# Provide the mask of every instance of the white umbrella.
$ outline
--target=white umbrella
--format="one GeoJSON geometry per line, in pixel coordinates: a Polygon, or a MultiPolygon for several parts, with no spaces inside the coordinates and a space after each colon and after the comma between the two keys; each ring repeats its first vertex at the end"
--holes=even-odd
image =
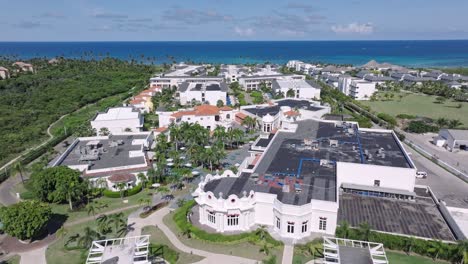
{"type": "Polygon", "coordinates": [[[192,164],[190,163],[186,163],[185,166],[188,167],[192,167],[192,164]]]}
{"type": "Polygon", "coordinates": [[[155,183],[151,185],[153,186],[151,187],[157,188],[161,186],[161,184],[159,183],[155,183]]]}
{"type": "Polygon", "coordinates": [[[166,164],[168,165],[166,166],[173,166],[175,164],[171,162],[166,164]]]}
{"type": "Polygon", "coordinates": [[[174,161],[173,160],[172,158],[169,158],[165,161],[170,162],[174,161]]]}
{"type": "Polygon", "coordinates": [[[183,147],[180,147],[180,150],[185,150],[187,148],[183,147]]]}
{"type": "Polygon", "coordinates": [[[198,175],[201,173],[197,171],[192,171],[192,175],[198,175]]]}

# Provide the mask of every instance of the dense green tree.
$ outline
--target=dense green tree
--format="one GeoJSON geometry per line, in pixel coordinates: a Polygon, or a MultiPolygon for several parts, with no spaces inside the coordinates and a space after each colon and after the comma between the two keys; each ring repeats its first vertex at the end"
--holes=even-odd
{"type": "Polygon", "coordinates": [[[6,207],[0,208],[0,217],[2,221],[4,231],[8,234],[21,240],[25,240],[33,238],[41,233],[44,229],[51,218],[52,212],[50,206],[38,201],[31,200],[29,201],[25,201],[6,207]]]}
{"type": "Polygon", "coordinates": [[[72,211],[73,209],[73,203],[80,201],[84,198],[88,190],[88,184],[80,176],[79,171],[63,166],[59,166],[57,167],[47,168],[37,173],[33,173],[31,176],[32,187],[35,197],[42,201],[47,202],[59,203],[68,202],[72,211]]]}

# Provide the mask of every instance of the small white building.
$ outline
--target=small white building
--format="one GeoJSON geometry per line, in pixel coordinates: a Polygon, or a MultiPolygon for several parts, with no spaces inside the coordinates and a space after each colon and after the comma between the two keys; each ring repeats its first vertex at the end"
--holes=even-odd
{"type": "Polygon", "coordinates": [[[81,172],[81,176],[88,179],[97,186],[106,188],[113,191],[118,191],[121,189],[129,189],[140,183],[138,176],[139,172],[145,174],[151,166],[147,153],[154,141],[154,137],[153,132],[134,132],[128,133],[113,134],[108,136],[80,137],[76,139],[65,151],[65,152],[51,162],[49,166],[67,166],[72,169],[75,169],[81,172]]]}
{"type": "Polygon", "coordinates": [[[349,86],[349,95],[355,99],[358,100],[369,100],[372,95],[376,92],[376,83],[367,81],[365,80],[352,80],[350,85],[349,86]]]}
{"type": "Polygon", "coordinates": [[[132,107],[118,107],[116,108],[109,108],[105,113],[99,113],[92,119],[91,124],[92,128],[96,130],[98,136],[102,128],[106,128],[112,134],[119,134],[125,132],[138,132],[142,130],[144,122],[144,119],[140,112],[132,107]]]}
{"type": "Polygon", "coordinates": [[[221,107],[210,105],[202,105],[189,109],[182,110],[175,112],[167,112],[157,111],[159,118],[159,127],[168,127],[172,124],[180,125],[181,123],[186,122],[192,124],[197,123],[203,127],[212,131],[218,126],[222,126],[228,129],[232,127],[232,124],[235,120],[235,110],[227,106],[221,107]]]}
{"type": "Polygon", "coordinates": [[[293,98],[304,99],[309,99],[320,100],[321,86],[311,80],[293,79],[291,80],[273,80],[272,85],[272,89],[274,93],[280,93],[287,97],[288,91],[292,90],[294,94],[293,98]]]}
{"type": "Polygon", "coordinates": [[[347,95],[351,94],[350,93],[350,87],[353,80],[358,80],[358,78],[347,75],[342,75],[338,77],[339,81],[338,82],[338,90],[344,94],[347,95]]]}
{"type": "Polygon", "coordinates": [[[225,82],[216,82],[194,83],[185,82],[180,84],[178,90],[178,94],[181,105],[188,105],[198,103],[214,105],[217,105],[218,101],[222,101],[224,106],[226,103],[228,87],[225,82]]]}
{"type": "Polygon", "coordinates": [[[438,137],[434,139],[434,142],[437,146],[444,147],[451,151],[467,151],[468,149],[468,130],[443,129],[439,131],[439,135],[438,137]]]}
{"type": "Polygon", "coordinates": [[[267,88],[272,88],[272,82],[275,80],[305,80],[305,76],[303,75],[291,75],[275,74],[273,75],[257,75],[245,76],[239,77],[238,81],[241,86],[246,90],[256,90],[260,89],[261,85],[265,84],[267,88]]]}
{"type": "Polygon", "coordinates": [[[10,78],[10,74],[8,69],[4,67],[1,67],[0,65],[0,79],[6,79],[10,78]]]}

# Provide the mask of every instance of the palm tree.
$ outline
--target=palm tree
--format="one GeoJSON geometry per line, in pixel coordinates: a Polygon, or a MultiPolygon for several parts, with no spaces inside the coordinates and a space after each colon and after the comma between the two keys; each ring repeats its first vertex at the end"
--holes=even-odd
{"type": "Polygon", "coordinates": [[[78,245],[82,247],[83,248],[89,248],[94,240],[96,240],[97,237],[98,239],[99,234],[95,231],[93,230],[89,227],[85,227],[84,231],[83,229],[83,234],[79,237],[78,241],[78,245]]]}
{"type": "Polygon", "coordinates": [[[89,205],[88,203],[86,207],[87,209],[87,213],[88,215],[92,214],[94,219],[95,215],[95,214],[98,208],[97,207],[94,203],[89,203],[89,205]]]}
{"type": "Polygon", "coordinates": [[[69,204],[70,210],[73,210],[73,201],[78,199],[82,197],[83,195],[83,188],[80,188],[82,187],[78,185],[81,183],[76,184],[76,182],[70,182],[67,191],[67,197],[69,204]]]}
{"type": "Polygon", "coordinates": [[[371,228],[369,224],[366,222],[364,222],[359,225],[359,233],[361,237],[361,239],[365,241],[369,241],[370,236],[371,232],[371,228]]]}
{"type": "Polygon", "coordinates": [[[166,186],[161,186],[157,188],[156,192],[162,194],[160,195],[164,195],[170,193],[170,189],[166,186]]]}
{"type": "Polygon", "coordinates": [[[179,126],[175,125],[172,123],[169,129],[170,129],[170,131],[171,141],[175,143],[175,149],[178,150],[178,145],[181,134],[181,130],[179,126]]]}
{"type": "Polygon", "coordinates": [[[248,116],[242,121],[242,125],[247,126],[247,128],[249,131],[253,128],[254,128],[256,124],[256,120],[253,118],[249,116],[248,116]]]}
{"type": "Polygon", "coordinates": [[[123,200],[124,196],[125,188],[126,188],[126,184],[124,183],[118,183],[117,185],[118,191],[119,189],[121,199],[123,200]]]}
{"type": "Polygon", "coordinates": [[[346,221],[342,221],[340,225],[340,229],[339,227],[340,233],[340,237],[344,238],[348,238],[349,236],[350,230],[349,223],[346,221]]]}
{"type": "Polygon", "coordinates": [[[104,214],[102,215],[100,215],[97,219],[98,225],[98,229],[99,233],[104,234],[108,233],[110,231],[109,224],[110,224],[109,221],[110,220],[108,216],[104,214]]]}
{"type": "Polygon", "coordinates": [[[243,138],[244,134],[244,133],[241,129],[237,128],[236,128],[232,130],[231,131],[233,138],[236,142],[236,146],[239,147],[239,141],[243,138]]]}
{"type": "Polygon", "coordinates": [[[115,213],[117,214],[113,214],[109,215],[109,224],[114,224],[115,229],[114,229],[116,232],[124,226],[126,226],[126,221],[122,218],[124,217],[123,213],[115,213]]]}
{"type": "Polygon", "coordinates": [[[436,121],[436,122],[440,129],[441,128],[446,127],[448,125],[449,121],[445,118],[438,118],[436,121]]]}
{"type": "Polygon", "coordinates": [[[456,119],[452,119],[454,120],[450,120],[448,124],[448,127],[451,129],[455,128],[462,125],[463,123],[456,119]]]}
{"type": "Polygon", "coordinates": [[[104,127],[103,127],[99,130],[99,134],[102,136],[106,136],[110,135],[110,132],[108,128],[104,127]]]}
{"type": "Polygon", "coordinates": [[[410,238],[405,239],[404,244],[404,250],[408,256],[409,254],[410,256],[410,254],[412,250],[412,248],[415,243],[415,239],[412,237],[408,237],[410,238]]]}
{"type": "Polygon", "coordinates": [[[11,168],[13,173],[18,173],[20,176],[21,180],[24,186],[24,182],[25,182],[23,177],[23,173],[25,170],[25,168],[22,163],[18,161],[13,164],[12,168],[11,168]]]}
{"type": "Polygon", "coordinates": [[[182,231],[181,234],[189,239],[192,238],[193,233],[190,227],[186,226],[185,226],[182,231]]]}
{"type": "Polygon", "coordinates": [[[259,240],[264,241],[266,238],[267,233],[267,229],[265,225],[260,225],[258,229],[256,230],[255,234],[258,236],[259,240]]]}
{"type": "Polygon", "coordinates": [[[139,180],[142,187],[143,188],[147,187],[146,186],[146,184],[148,180],[147,176],[140,172],[140,173],[137,174],[137,176],[139,180]]]}

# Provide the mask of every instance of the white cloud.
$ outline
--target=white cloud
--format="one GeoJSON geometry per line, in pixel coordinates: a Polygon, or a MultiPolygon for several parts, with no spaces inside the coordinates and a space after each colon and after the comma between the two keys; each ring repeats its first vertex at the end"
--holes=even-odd
{"type": "Polygon", "coordinates": [[[348,33],[363,34],[369,34],[373,33],[374,29],[372,23],[366,23],[362,24],[356,23],[351,23],[347,25],[335,25],[331,27],[331,30],[336,33],[340,34],[341,33],[350,34],[348,33]]]}
{"type": "Polygon", "coordinates": [[[236,26],[234,29],[235,33],[239,35],[239,36],[246,37],[252,36],[256,33],[255,32],[253,28],[241,28],[236,26]]]}

